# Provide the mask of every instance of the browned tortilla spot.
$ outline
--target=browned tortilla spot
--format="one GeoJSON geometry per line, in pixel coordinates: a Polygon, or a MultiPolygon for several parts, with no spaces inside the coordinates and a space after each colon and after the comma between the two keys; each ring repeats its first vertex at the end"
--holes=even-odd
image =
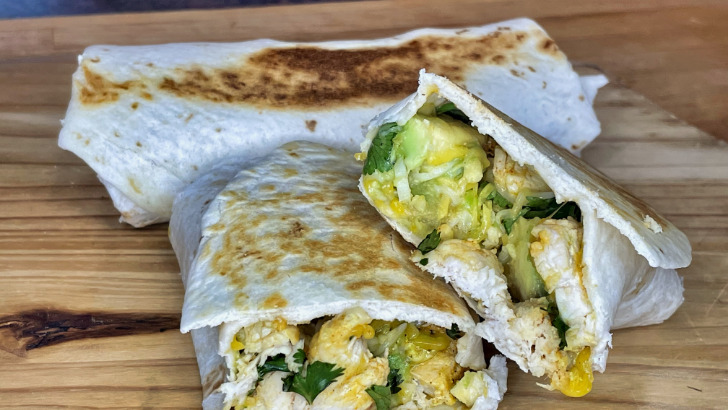
{"type": "MultiPolygon", "coordinates": [[[[147,87],[142,81],[128,81],[121,83],[114,82],[93,71],[84,62],[81,67],[84,75],[84,81],[75,83],[79,90],[79,99],[82,104],[89,105],[117,102],[123,93],[137,92],[140,97],[148,100],[152,100],[152,95],[142,90],[147,87]]],[[[135,102],[131,106],[132,109],[136,109],[139,103],[135,102]]]]}
{"type": "Polygon", "coordinates": [[[275,292],[270,296],[262,303],[261,308],[266,309],[281,308],[287,306],[288,302],[279,292],[275,292]]]}
{"type": "Polygon", "coordinates": [[[369,287],[373,288],[377,286],[376,282],[375,282],[371,280],[361,280],[363,281],[358,281],[351,283],[345,287],[349,290],[356,291],[361,289],[365,287],[369,287]]]}
{"type": "MultiPolygon", "coordinates": [[[[269,284],[274,284],[290,272],[281,268],[283,258],[295,258],[295,270],[301,274],[324,275],[335,278],[346,286],[354,297],[361,292],[368,294],[374,291],[394,300],[424,305],[446,312],[459,312],[448,292],[432,294],[432,278],[415,267],[407,257],[412,249],[392,231],[360,194],[353,177],[350,184],[342,184],[340,177],[335,188],[300,195],[277,191],[244,199],[244,209],[264,209],[271,205],[267,202],[272,197],[281,208],[306,206],[321,207],[329,206],[329,222],[334,226],[342,227],[342,232],[332,232],[328,238],[321,238],[321,233],[313,227],[306,226],[300,219],[277,217],[274,222],[270,216],[251,214],[232,207],[239,202],[234,191],[222,193],[227,199],[226,212],[235,212],[235,219],[225,230],[222,246],[212,255],[212,269],[227,278],[230,285],[240,290],[235,303],[247,306],[249,299],[244,292],[247,275],[258,275],[269,284]],[[393,276],[402,282],[394,286],[381,286],[371,275],[372,270],[391,270],[393,276]],[[256,234],[258,224],[267,232],[262,238],[256,234]],[[388,255],[383,251],[390,247],[397,247],[398,251],[388,255]],[[411,274],[399,274],[400,270],[409,270],[411,274]],[[380,225],[372,230],[372,221],[380,225]]],[[[322,170],[321,174],[293,175],[288,182],[295,184],[297,179],[319,179],[327,173],[322,170]]],[[[275,294],[263,303],[264,308],[280,307],[275,294]]],[[[283,167],[278,172],[284,174],[287,168],[283,167]]]]}
{"type": "MultiPolygon", "coordinates": [[[[319,109],[326,106],[340,106],[348,104],[367,104],[399,100],[416,89],[419,69],[424,68],[431,72],[446,76],[460,83],[474,64],[504,64],[508,59],[498,51],[517,48],[531,34],[527,32],[495,32],[481,37],[444,37],[424,36],[397,46],[350,50],[334,50],[308,46],[272,48],[262,50],[225,69],[206,69],[202,67],[179,67],[157,82],[158,88],[182,98],[196,98],[218,103],[233,103],[271,109],[319,109]]],[[[551,54],[559,49],[550,44],[546,47],[551,54]]]]}
{"type": "Polygon", "coordinates": [[[558,47],[555,42],[551,39],[550,38],[546,38],[542,41],[541,45],[541,49],[545,52],[553,55],[557,55],[560,52],[558,47]]]}
{"type": "Polygon", "coordinates": [[[298,175],[298,171],[296,169],[290,168],[286,168],[284,171],[284,176],[287,178],[294,177],[292,176],[298,175]]]}
{"type": "Polygon", "coordinates": [[[139,141],[137,141],[136,144],[137,147],[142,147],[142,143],[139,141]]]}
{"type": "Polygon", "coordinates": [[[294,237],[299,237],[299,238],[303,236],[305,231],[307,228],[301,222],[297,221],[295,221],[292,226],[292,227],[290,231],[290,235],[294,237]]]}
{"type": "Polygon", "coordinates": [[[317,122],[316,120],[307,120],[305,121],[306,127],[309,131],[314,132],[316,128],[317,122]]]}
{"type": "Polygon", "coordinates": [[[136,110],[138,108],[139,104],[138,102],[135,102],[131,104],[131,108],[134,110],[136,110]]]}

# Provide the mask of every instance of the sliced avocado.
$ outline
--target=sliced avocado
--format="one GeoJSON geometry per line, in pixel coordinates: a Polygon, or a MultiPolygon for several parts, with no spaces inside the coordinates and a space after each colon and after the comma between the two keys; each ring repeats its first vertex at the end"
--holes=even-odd
{"type": "Polygon", "coordinates": [[[538,222],[538,218],[530,220],[520,217],[513,223],[511,231],[504,240],[504,244],[501,250],[501,259],[504,263],[505,274],[508,280],[509,290],[512,297],[517,301],[526,301],[532,298],[539,298],[547,295],[544,281],[536,269],[530,255],[530,233],[532,229],[538,222]]]}

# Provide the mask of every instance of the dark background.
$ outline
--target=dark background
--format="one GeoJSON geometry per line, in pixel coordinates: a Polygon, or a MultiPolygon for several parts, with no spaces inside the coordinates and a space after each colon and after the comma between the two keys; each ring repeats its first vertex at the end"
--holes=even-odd
{"type": "Polygon", "coordinates": [[[61,16],[105,13],[138,12],[191,9],[214,9],[252,6],[331,2],[343,0],[0,0],[0,19],[54,16],[61,16]]]}

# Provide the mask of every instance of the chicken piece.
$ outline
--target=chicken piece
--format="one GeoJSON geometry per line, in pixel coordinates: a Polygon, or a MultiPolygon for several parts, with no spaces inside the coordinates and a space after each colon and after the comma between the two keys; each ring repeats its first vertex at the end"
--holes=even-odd
{"type": "Polygon", "coordinates": [[[258,322],[245,328],[239,332],[237,339],[241,342],[246,354],[260,353],[270,348],[289,344],[294,345],[300,340],[300,332],[296,326],[287,325],[285,319],[277,319],[273,321],[268,321],[258,322]]]}
{"type": "Polygon", "coordinates": [[[548,293],[554,293],[561,318],[571,328],[567,331],[566,338],[569,350],[578,348],[594,343],[594,317],[593,310],[582,282],[582,264],[581,260],[582,238],[582,229],[581,224],[571,218],[557,220],[545,219],[533,228],[532,234],[536,239],[530,246],[530,253],[538,272],[544,280],[548,293]]]}
{"type": "Polygon", "coordinates": [[[254,396],[245,401],[246,408],[255,409],[268,409],[291,410],[307,409],[309,407],[305,398],[297,393],[283,391],[283,383],[282,379],[289,373],[276,371],[266,374],[261,382],[257,386],[254,396]]]}
{"type": "Polygon", "coordinates": [[[498,192],[511,202],[514,202],[519,193],[524,192],[526,195],[545,192],[551,192],[551,190],[532,167],[528,165],[520,165],[514,161],[500,148],[496,146],[494,155],[493,170],[494,183],[498,189],[498,192]]]}
{"type": "Polygon", "coordinates": [[[430,359],[412,367],[411,372],[412,377],[417,383],[423,387],[424,391],[429,397],[429,406],[444,405],[452,405],[456,403],[456,399],[451,395],[450,391],[455,383],[455,380],[460,378],[463,373],[463,368],[458,365],[455,360],[455,350],[453,345],[451,348],[438,352],[430,359]]]}
{"type": "Polygon", "coordinates": [[[385,358],[373,358],[366,363],[362,372],[348,376],[344,375],[330,385],[317,396],[312,405],[312,409],[371,409],[375,408],[373,398],[365,391],[373,385],[386,385],[389,372],[388,360],[385,358]]]}
{"type": "Polygon", "coordinates": [[[311,362],[318,361],[336,364],[337,366],[345,369],[344,377],[362,372],[373,355],[369,350],[364,339],[374,338],[375,331],[369,324],[373,319],[361,308],[357,307],[346,311],[323,324],[321,328],[313,337],[309,346],[308,357],[311,362]]]}

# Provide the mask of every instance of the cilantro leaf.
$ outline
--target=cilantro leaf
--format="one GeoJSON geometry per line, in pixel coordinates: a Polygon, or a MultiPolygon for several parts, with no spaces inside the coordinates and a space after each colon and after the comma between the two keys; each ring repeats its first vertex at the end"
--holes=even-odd
{"type": "Polygon", "coordinates": [[[390,369],[387,380],[387,385],[393,395],[397,393],[402,389],[398,386],[405,380],[402,374],[403,369],[402,368],[403,363],[401,359],[391,354],[388,359],[390,369]]]}
{"type": "Polygon", "coordinates": [[[446,330],[446,333],[451,339],[456,340],[463,336],[463,332],[461,331],[456,323],[453,323],[451,327],[451,328],[446,330]]]}
{"type": "Polygon", "coordinates": [[[544,218],[548,217],[554,219],[564,219],[570,216],[579,221],[581,220],[581,214],[580,210],[575,202],[568,202],[560,204],[557,203],[555,198],[544,198],[528,196],[527,198],[528,202],[525,206],[531,210],[523,216],[530,219],[535,217],[544,218]]]}
{"type": "Polygon", "coordinates": [[[376,385],[372,385],[371,387],[366,389],[366,391],[373,400],[376,406],[376,410],[386,410],[390,409],[392,398],[392,393],[387,386],[376,385]]]}
{"type": "Polygon", "coordinates": [[[344,369],[340,368],[336,368],[335,364],[318,361],[309,364],[305,369],[305,374],[302,372],[289,376],[283,381],[283,390],[297,393],[301,395],[310,403],[327,387],[343,374],[344,369]]]}
{"type": "Polygon", "coordinates": [[[445,114],[456,120],[464,122],[467,124],[471,123],[470,119],[459,109],[455,105],[455,104],[451,102],[446,102],[448,103],[443,104],[436,108],[436,114],[438,115],[445,114]]]}
{"type": "Polygon", "coordinates": [[[264,364],[258,367],[258,381],[262,380],[265,375],[270,372],[277,371],[281,371],[288,372],[289,370],[285,360],[286,355],[282,353],[275,356],[269,357],[264,364]]]}
{"type": "Polygon", "coordinates": [[[368,175],[372,174],[377,170],[384,172],[391,170],[394,164],[390,158],[393,145],[393,140],[398,133],[402,131],[402,127],[393,122],[381,125],[368,151],[366,161],[363,168],[363,174],[368,175]]]}
{"type": "Polygon", "coordinates": [[[390,370],[387,380],[387,384],[394,395],[401,390],[400,384],[404,382],[406,372],[407,372],[410,365],[409,360],[404,353],[390,352],[388,358],[388,362],[390,370]]]}
{"type": "Polygon", "coordinates": [[[418,262],[422,265],[425,266],[427,265],[429,261],[428,258],[423,258],[418,262]]]}
{"type": "Polygon", "coordinates": [[[293,356],[294,358],[294,362],[300,365],[304,365],[303,364],[306,359],[306,356],[304,350],[299,348],[293,356]]]}
{"type": "Polygon", "coordinates": [[[526,207],[525,207],[521,209],[521,211],[513,218],[504,218],[502,222],[504,227],[507,234],[510,234],[512,230],[513,225],[518,219],[526,214],[530,209],[526,207]]]}
{"type": "Polygon", "coordinates": [[[437,229],[433,229],[433,231],[428,234],[420,243],[416,248],[425,254],[435,249],[439,245],[440,241],[440,235],[437,229]]]}
{"type": "Polygon", "coordinates": [[[494,190],[484,199],[490,200],[496,205],[502,208],[506,208],[511,207],[511,203],[496,190],[494,190]]]}

